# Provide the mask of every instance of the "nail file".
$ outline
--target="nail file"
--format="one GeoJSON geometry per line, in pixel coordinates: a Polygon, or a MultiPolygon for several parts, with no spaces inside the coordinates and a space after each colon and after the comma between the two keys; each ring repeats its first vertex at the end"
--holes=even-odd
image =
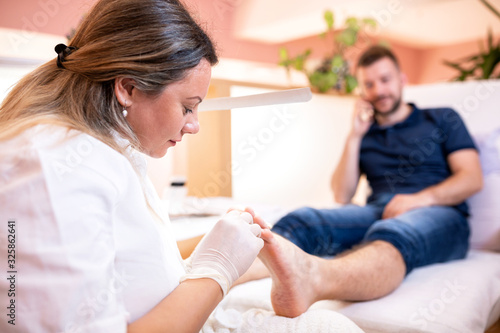
{"type": "Polygon", "coordinates": [[[287,90],[252,95],[237,97],[230,97],[207,99],[198,105],[198,111],[228,110],[232,109],[250,107],[296,103],[311,101],[312,95],[310,88],[306,86],[306,88],[291,89],[287,90]]]}

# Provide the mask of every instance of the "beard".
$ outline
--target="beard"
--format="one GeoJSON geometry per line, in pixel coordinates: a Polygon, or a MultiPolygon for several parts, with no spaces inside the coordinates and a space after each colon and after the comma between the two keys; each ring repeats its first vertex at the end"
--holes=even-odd
{"type": "Polygon", "coordinates": [[[372,106],[374,111],[374,115],[382,117],[387,117],[395,113],[399,108],[401,106],[402,100],[401,96],[397,97],[399,98],[394,98],[394,102],[391,108],[387,111],[383,112],[376,108],[375,105],[377,101],[378,100],[388,96],[380,96],[374,101],[370,103],[372,106]]]}

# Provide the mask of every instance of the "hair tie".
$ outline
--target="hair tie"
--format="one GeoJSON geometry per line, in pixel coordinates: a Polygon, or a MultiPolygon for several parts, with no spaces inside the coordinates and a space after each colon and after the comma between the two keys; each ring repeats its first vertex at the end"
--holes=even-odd
{"type": "Polygon", "coordinates": [[[58,67],[63,69],[65,68],[62,63],[65,61],[65,57],[69,56],[73,51],[78,50],[76,49],[78,48],[69,46],[69,47],[64,44],[59,44],[55,46],[55,52],[58,54],[57,59],[57,65],[58,67]]]}

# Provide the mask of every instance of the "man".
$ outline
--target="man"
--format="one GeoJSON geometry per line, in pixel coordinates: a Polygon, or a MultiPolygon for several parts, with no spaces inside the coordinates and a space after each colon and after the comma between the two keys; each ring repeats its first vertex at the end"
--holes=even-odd
{"type": "MultiPolygon", "coordinates": [[[[464,258],[468,249],[469,226],[467,221],[468,211],[464,201],[482,188],[482,175],[477,151],[460,117],[451,109],[420,109],[415,105],[402,102],[402,89],[407,81],[394,55],[386,48],[375,45],[362,54],[356,69],[362,97],[355,105],[352,124],[341,159],[332,177],[331,185],[336,201],[347,205],[337,209],[321,209],[303,208],[290,213],[275,224],[260,257],[273,276],[272,304],[277,314],[292,317],[301,314],[314,302],[323,299],[334,299],[354,301],[375,299],[391,293],[414,268],[435,263],[464,258]],[[354,194],[361,174],[366,174],[373,191],[366,206],[362,207],[348,204],[354,194]],[[349,249],[346,253],[329,260],[316,257],[336,255],[349,249]]],[[[249,278],[258,277],[255,269],[249,271],[249,278]]]]}

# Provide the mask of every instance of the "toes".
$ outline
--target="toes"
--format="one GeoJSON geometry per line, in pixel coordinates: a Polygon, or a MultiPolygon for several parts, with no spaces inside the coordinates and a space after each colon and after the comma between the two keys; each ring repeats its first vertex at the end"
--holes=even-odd
{"type": "Polygon", "coordinates": [[[259,225],[264,229],[270,229],[270,226],[259,216],[254,216],[254,223],[258,224],[259,225]]]}
{"type": "Polygon", "coordinates": [[[244,211],[249,213],[253,216],[251,217],[255,217],[255,213],[253,209],[250,207],[245,207],[244,211]]]}
{"type": "Polygon", "coordinates": [[[268,229],[262,229],[261,233],[261,237],[265,242],[270,243],[274,243],[275,241],[274,234],[268,229]]]}

